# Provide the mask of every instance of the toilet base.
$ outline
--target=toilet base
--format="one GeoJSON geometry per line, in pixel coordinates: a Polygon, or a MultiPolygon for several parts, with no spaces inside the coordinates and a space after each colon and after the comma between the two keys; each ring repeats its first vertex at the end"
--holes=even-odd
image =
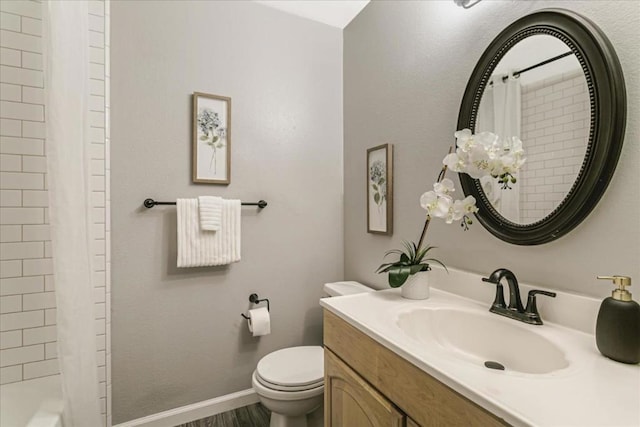
{"type": "Polygon", "coordinates": [[[271,411],[270,427],[308,427],[307,415],[313,412],[323,406],[323,398],[324,384],[308,390],[294,391],[290,392],[270,389],[261,384],[257,377],[257,373],[255,370],[252,376],[252,386],[263,406],[271,411]]]}
{"type": "Polygon", "coordinates": [[[298,416],[297,417],[287,416],[280,414],[272,412],[270,420],[270,427],[307,427],[307,419],[306,415],[298,416]]]}

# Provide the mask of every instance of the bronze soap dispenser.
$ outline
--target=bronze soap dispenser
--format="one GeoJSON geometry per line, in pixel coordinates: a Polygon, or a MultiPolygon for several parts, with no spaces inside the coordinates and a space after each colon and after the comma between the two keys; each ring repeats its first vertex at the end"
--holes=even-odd
{"type": "Polygon", "coordinates": [[[598,349],[602,354],[609,358],[623,363],[636,364],[640,362],[640,305],[632,299],[631,293],[624,288],[631,285],[631,278],[624,276],[597,276],[598,279],[612,280],[617,289],[612,292],[612,296],[603,300],[598,314],[596,326],[596,341],[598,349]]]}

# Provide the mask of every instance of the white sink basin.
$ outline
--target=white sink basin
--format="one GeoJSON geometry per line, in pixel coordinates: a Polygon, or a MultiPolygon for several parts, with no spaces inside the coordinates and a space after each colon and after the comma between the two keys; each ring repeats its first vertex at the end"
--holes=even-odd
{"type": "MultiPolygon", "coordinates": [[[[592,329],[602,300],[559,292],[556,299],[541,301],[540,310],[546,324],[539,326],[529,325],[488,312],[496,288],[480,286],[482,276],[449,268],[449,274],[434,267],[430,299],[417,301],[401,298],[400,288],[343,297],[321,299],[320,303],[326,310],[342,319],[377,342],[461,395],[501,418],[508,424],[518,427],[585,426],[640,426],[640,366],[614,362],[598,353],[592,329]],[[485,361],[494,361],[505,365],[505,372],[484,367],[485,361]]],[[[521,283],[521,292],[525,294],[534,287],[521,283]]]]}
{"type": "Polygon", "coordinates": [[[504,367],[505,371],[529,374],[548,374],[568,367],[569,363],[562,350],[546,338],[533,331],[533,328],[545,327],[528,325],[487,312],[455,308],[434,308],[420,307],[399,314],[396,325],[410,338],[417,341],[422,345],[438,346],[454,356],[481,367],[486,367],[485,362],[496,362],[504,367]]]}

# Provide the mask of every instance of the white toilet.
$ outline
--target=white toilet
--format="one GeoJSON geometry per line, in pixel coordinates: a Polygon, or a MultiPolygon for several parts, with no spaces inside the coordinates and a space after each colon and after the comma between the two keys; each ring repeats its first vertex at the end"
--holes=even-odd
{"type": "MultiPolygon", "coordinates": [[[[320,407],[323,401],[324,383],[324,355],[322,346],[301,346],[281,349],[264,356],[259,362],[252,376],[252,385],[262,404],[271,411],[270,427],[307,427],[307,415],[320,407]]],[[[326,284],[324,288],[325,295],[331,297],[375,291],[357,282],[338,282],[326,284]]]]}

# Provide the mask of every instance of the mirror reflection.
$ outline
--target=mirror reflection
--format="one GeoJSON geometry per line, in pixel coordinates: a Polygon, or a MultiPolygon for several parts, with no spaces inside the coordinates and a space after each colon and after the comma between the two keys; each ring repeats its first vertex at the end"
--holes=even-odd
{"type": "Polygon", "coordinates": [[[580,172],[586,153],[591,122],[590,97],[584,73],[578,60],[565,43],[551,35],[534,35],[519,42],[508,51],[496,66],[482,96],[477,115],[475,132],[489,131],[502,136],[517,136],[522,140],[527,160],[519,173],[518,179],[511,189],[502,189],[495,178],[486,177],[481,180],[482,187],[488,199],[503,217],[516,224],[532,224],[548,216],[567,196],[580,172]]]}

